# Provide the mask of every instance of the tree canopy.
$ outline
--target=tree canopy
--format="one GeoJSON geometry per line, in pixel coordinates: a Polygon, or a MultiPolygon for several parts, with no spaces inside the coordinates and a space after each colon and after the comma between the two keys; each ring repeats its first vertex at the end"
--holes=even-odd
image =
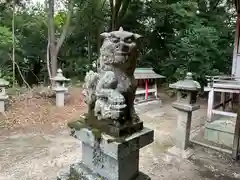
{"type": "Polygon", "coordinates": [[[197,79],[203,83],[205,75],[229,74],[231,69],[234,36],[236,16],[233,5],[231,1],[217,0],[119,0],[63,0],[61,8],[53,9],[52,16],[49,16],[49,3],[53,4],[53,8],[58,6],[54,0],[46,0],[46,3],[41,5],[29,5],[30,0],[8,0],[0,3],[0,66],[2,74],[12,82],[10,77],[16,72],[16,82],[21,85],[23,82],[19,69],[29,84],[33,84],[43,82],[48,82],[47,56],[49,39],[49,29],[51,29],[48,18],[52,17],[52,26],[55,39],[51,40],[52,46],[61,40],[61,35],[64,31],[64,27],[67,26],[66,33],[58,52],[49,56],[56,55],[56,66],[62,68],[65,75],[70,78],[82,79],[87,71],[93,67],[96,62],[101,44],[100,33],[104,31],[108,31],[116,29],[122,26],[124,29],[138,33],[142,35],[141,49],[138,63],[138,67],[153,67],[155,71],[167,77],[169,82],[179,79],[188,71],[192,71],[197,79]],[[19,68],[13,69],[12,62],[12,52],[13,42],[15,48],[14,55],[16,64],[19,68]],[[71,16],[67,16],[71,10],[71,16]],[[68,7],[70,2],[72,8],[68,7]],[[68,25],[66,19],[69,17],[68,25]]]}

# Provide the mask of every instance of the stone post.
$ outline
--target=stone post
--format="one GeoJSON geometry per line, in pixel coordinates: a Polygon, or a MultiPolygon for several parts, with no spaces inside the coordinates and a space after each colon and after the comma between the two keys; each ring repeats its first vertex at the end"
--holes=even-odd
{"type": "Polygon", "coordinates": [[[9,82],[3,79],[0,79],[0,111],[1,113],[5,112],[5,102],[8,98],[8,95],[6,93],[6,88],[9,84],[9,82]]]}
{"type": "Polygon", "coordinates": [[[183,158],[187,158],[191,156],[193,152],[189,147],[189,141],[191,125],[192,117],[192,112],[199,109],[201,107],[200,106],[196,104],[197,94],[199,89],[201,88],[199,83],[193,80],[192,77],[192,73],[188,72],[184,80],[182,80],[170,85],[169,87],[177,90],[177,101],[173,103],[173,107],[178,110],[177,115],[177,119],[176,140],[176,145],[170,149],[169,148],[169,152],[175,155],[177,155],[183,158]]]}
{"type": "Polygon", "coordinates": [[[65,87],[65,82],[69,81],[69,79],[65,78],[62,73],[62,70],[60,69],[57,70],[57,74],[54,78],[50,79],[53,80],[55,83],[55,87],[53,89],[56,93],[56,106],[59,107],[63,107],[64,105],[65,97],[64,97],[66,92],[68,91],[68,88],[65,87]]]}

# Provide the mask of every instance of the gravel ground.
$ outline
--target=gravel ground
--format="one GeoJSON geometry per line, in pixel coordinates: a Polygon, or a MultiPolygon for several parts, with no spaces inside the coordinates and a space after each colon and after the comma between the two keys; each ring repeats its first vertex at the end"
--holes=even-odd
{"type": "MultiPolygon", "coordinates": [[[[56,180],[57,173],[71,164],[80,161],[81,157],[81,143],[77,140],[69,136],[69,131],[66,127],[67,119],[60,121],[49,121],[42,124],[28,124],[24,126],[12,128],[11,130],[2,130],[0,136],[0,180],[56,180]]],[[[176,126],[176,111],[171,107],[172,99],[162,96],[163,104],[161,108],[157,106],[150,108],[151,113],[144,112],[139,114],[146,127],[154,129],[155,133],[155,141],[150,145],[142,149],[140,153],[140,170],[154,180],[213,180],[229,180],[240,179],[240,165],[231,161],[230,156],[218,152],[194,145],[194,150],[195,154],[188,160],[179,159],[167,153],[167,149],[173,146],[174,142],[174,133],[176,126]],[[155,111],[158,116],[151,116],[155,111]]],[[[193,114],[192,130],[203,124],[206,112],[206,108],[202,102],[202,108],[193,114]]],[[[84,111],[83,108],[74,111],[72,115],[70,112],[66,118],[78,116],[84,111]]],[[[74,106],[70,107],[65,107],[70,109],[74,106]]],[[[53,114],[51,116],[58,117],[53,114]]]]}

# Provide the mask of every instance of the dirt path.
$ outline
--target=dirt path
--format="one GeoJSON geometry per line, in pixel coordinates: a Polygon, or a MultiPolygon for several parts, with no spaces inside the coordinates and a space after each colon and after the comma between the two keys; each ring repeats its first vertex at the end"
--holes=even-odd
{"type": "MultiPolygon", "coordinates": [[[[0,135],[0,180],[55,180],[58,172],[62,169],[73,163],[80,161],[81,157],[81,143],[77,140],[69,136],[69,130],[65,127],[67,119],[62,121],[52,121],[55,123],[46,123],[42,125],[29,125],[25,127],[20,127],[6,131],[0,135]]],[[[176,112],[171,106],[171,100],[163,96],[163,107],[156,106],[145,112],[139,115],[144,122],[145,126],[155,130],[155,141],[150,145],[142,149],[140,153],[140,170],[155,180],[208,180],[212,179],[219,180],[229,180],[240,179],[240,166],[231,162],[229,156],[218,153],[198,146],[194,146],[195,155],[189,160],[182,160],[167,153],[167,149],[174,145],[174,135],[176,124],[176,112]],[[155,116],[152,114],[156,112],[155,116]]],[[[204,122],[206,110],[204,104],[201,109],[193,114],[193,128],[197,127],[204,122]]],[[[68,117],[77,116],[83,112],[85,108],[80,108],[68,117]]],[[[56,116],[52,114],[51,117],[56,116]]]]}

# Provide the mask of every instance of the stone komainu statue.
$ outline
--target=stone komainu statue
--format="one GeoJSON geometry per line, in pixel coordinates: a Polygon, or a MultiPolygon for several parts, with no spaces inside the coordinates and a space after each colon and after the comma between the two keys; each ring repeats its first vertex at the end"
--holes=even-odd
{"type": "Polygon", "coordinates": [[[103,44],[100,50],[99,65],[98,74],[92,71],[88,72],[85,78],[85,101],[89,107],[89,112],[92,111],[97,120],[102,120],[106,119],[111,120],[117,125],[122,125],[128,123],[138,122],[139,118],[136,113],[134,107],[134,103],[135,93],[137,85],[134,76],[134,72],[136,67],[137,55],[137,39],[141,37],[140,35],[125,31],[121,28],[117,31],[107,32],[100,34],[104,39],[103,44]]]}

